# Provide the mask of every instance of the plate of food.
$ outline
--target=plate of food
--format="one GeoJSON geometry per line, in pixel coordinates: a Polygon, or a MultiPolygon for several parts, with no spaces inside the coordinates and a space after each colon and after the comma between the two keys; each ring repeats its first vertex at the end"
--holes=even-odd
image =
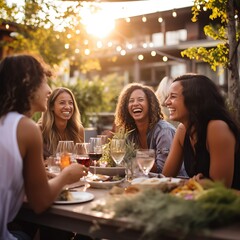
{"type": "Polygon", "coordinates": [[[140,189],[144,189],[150,187],[159,189],[164,192],[169,192],[173,189],[179,186],[184,184],[185,180],[178,178],[165,177],[159,178],[153,177],[155,178],[148,178],[144,177],[146,178],[137,178],[132,180],[131,185],[140,189]]]}
{"type": "Polygon", "coordinates": [[[93,175],[87,177],[86,180],[90,185],[93,188],[110,188],[114,186],[119,184],[124,181],[125,178],[124,177],[116,176],[111,176],[99,174],[96,174],[96,177],[93,175]]]}
{"type": "Polygon", "coordinates": [[[165,177],[160,178],[152,177],[154,178],[140,177],[142,178],[137,178],[133,179],[131,183],[132,185],[136,184],[145,185],[154,185],[162,183],[179,183],[183,180],[179,178],[165,177]]]}
{"type": "Polygon", "coordinates": [[[94,200],[94,195],[92,193],[86,192],[82,192],[74,191],[74,192],[67,190],[63,190],[59,195],[55,201],[54,200],[54,204],[73,204],[87,202],[92,200],[93,198],[94,200]]]}
{"type": "MultiPolygon", "coordinates": [[[[111,176],[125,176],[125,167],[120,166],[118,167],[98,167],[97,165],[96,169],[96,173],[99,174],[111,176]]],[[[90,166],[90,172],[93,173],[94,173],[94,166],[90,166]]]]}

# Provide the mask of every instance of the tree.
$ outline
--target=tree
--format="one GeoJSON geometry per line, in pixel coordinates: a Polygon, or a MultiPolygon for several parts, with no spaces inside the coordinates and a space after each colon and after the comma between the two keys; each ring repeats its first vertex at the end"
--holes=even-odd
{"type": "Polygon", "coordinates": [[[12,49],[13,52],[29,52],[41,55],[47,63],[53,66],[56,64],[58,65],[61,61],[67,58],[71,60],[74,65],[80,66],[82,62],[83,51],[82,51],[84,43],[83,42],[87,35],[81,23],[80,13],[82,9],[81,2],[78,1],[69,3],[59,1],[33,0],[25,0],[24,5],[16,4],[8,5],[5,0],[0,0],[0,24],[8,24],[16,29],[12,34],[14,41],[1,43],[2,45],[7,46],[12,49]]]}
{"type": "Polygon", "coordinates": [[[194,6],[192,7],[192,11],[193,15],[192,20],[194,22],[198,20],[199,13],[203,10],[205,11],[210,10],[211,14],[209,15],[209,19],[213,21],[217,19],[220,24],[214,25],[205,25],[204,30],[205,34],[215,40],[220,40],[221,42],[214,48],[195,47],[186,49],[187,50],[182,51],[182,56],[186,56],[192,59],[204,61],[210,64],[212,69],[216,71],[217,67],[221,66],[227,69],[229,73],[228,86],[228,98],[229,104],[237,120],[240,120],[240,96],[239,73],[238,50],[240,39],[240,0],[194,0],[194,6]]]}

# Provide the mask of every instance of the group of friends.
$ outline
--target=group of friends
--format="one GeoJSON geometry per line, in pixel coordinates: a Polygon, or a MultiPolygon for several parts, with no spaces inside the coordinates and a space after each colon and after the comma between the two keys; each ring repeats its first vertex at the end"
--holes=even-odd
{"type": "MultiPolygon", "coordinates": [[[[1,190],[0,203],[0,239],[8,240],[19,239],[28,239],[24,232],[13,231],[9,227],[16,216],[26,196],[30,206],[37,213],[41,213],[51,205],[66,184],[74,183],[87,174],[87,167],[74,163],[62,170],[60,174],[49,180],[44,165],[44,160],[54,153],[59,140],[72,140],[76,143],[85,141],[84,128],[81,121],[81,116],[74,95],[68,88],[60,87],[52,91],[48,84],[48,80],[52,77],[53,73],[43,60],[31,55],[15,55],[4,58],[0,64],[0,100],[1,104],[0,113],[0,186],[1,190]],[[42,112],[42,116],[36,124],[31,118],[35,112],[42,112]]],[[[125,86],[119,96],[116,108],[114,125],[116,130],[120,128],[128,132],[128,141],[133,141],[136,148],[149,149],[155,149],[156,153],[155,163],[151,171],[173,177],[180,176],[198,179],[206,178],[223,183],[227,187],[240,190],[240,131],[238,125],[225,105],[225,101],[218,88],[213,81],[204,75],[189,73],[173,79],[164,79],[156,92],[150,87],[137,83],[131,83],[125,86]]]]}

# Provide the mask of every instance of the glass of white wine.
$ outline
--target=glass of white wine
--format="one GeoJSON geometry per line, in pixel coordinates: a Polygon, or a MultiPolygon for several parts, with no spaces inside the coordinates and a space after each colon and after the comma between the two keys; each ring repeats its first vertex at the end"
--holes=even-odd
{"type": "Polygon", "coordinates": [[[118,165],[123,161],[126,151],[126,146],[125,139],[120,139],[116,138],[115,140],[114,137],[111,141],[110,150],[111,156],[116,164],[117,165],[118,165]]]}
{"type": "Polygon", "coordinates": [[[155,160],[155,150],[153,149],[139,149],[138,151],[137,149],[136,156],[137,162],[139,167],[145,176],[149,176],[148,175],[154,164],[155,160]]]}

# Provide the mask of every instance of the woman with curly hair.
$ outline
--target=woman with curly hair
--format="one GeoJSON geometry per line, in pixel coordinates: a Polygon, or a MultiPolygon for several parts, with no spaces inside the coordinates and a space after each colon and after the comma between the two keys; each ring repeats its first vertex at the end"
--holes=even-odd
{"type": "Polygon", "coordinates": [[[167,176],[176,176],[183,162],[188,175],[197,179],[204,177],[209,178],[215,181],[222,181],[228,187],[240,189],[240,133],[239,128],[230,115],[225,105],[225,101],[216,85],[207,77],[203,75],[193,74],[186,74],[175,79],[171,85],[169,95],[166,101],[170,114],[170,119],[180,122],[173,141],[172,147],[163,170],[163,174],[167,176]]]}
{"type": "MultiPolygon", "coordinates": [[[[175,132],[175,128],[171,124],[164,120],[163,121],[163,116],[159,102],[153,90],[149,87],[141,84],[135,83],[131,83],[126,86],[122,91],[119,97],[117,107],[116,106],[115,123],[118,128],[123,128],[126,132],[131,131],[129,134],[128,139],[135,143],[136,148],[149,149],[155,149],[156,153],[156,158],[154,166],[151,171],[161,173],[166,159],[168,155],[170,148],[175,132]]],[[[185,176],[185,169],[180,169],[179,175],[185,176]]]]}
{"type": "Polygon", "coordinates": [[[44,158],[54,154],[57,147],[58,142],[64,140],[71,140],[75,142],[84,142],[84,129],[82,125],[81,120],[80,114],[74,95],[68,88],[60,87],[55,89],[54,89],[52,93],[49,98],[48,103],[47,111],[43,113],[41,118],[38,123],[42,131],[43,138],[44,142],[44,158]]]}
{"type": "Polygon", "coordinates": [[[0,187],[1,191],[0,204],[0,239],[10,240],[17,239],[29,239],[29,237],[23,232],[14,228],[14,232],[9,224],[14,219],[22,205],[26,194],[26,196],[30,207],[37,213],[42,212],[48,208],[58,196],[64,186],[78,181],[82,176],[86,176],[86,169],[83,165],[77,164],[72,164],[64,169],[60,174],[53,179],[48,180],[43,162],[43,156],[42,135],[40,129],[30,117],[36,112],[41,112],[47,110],[47,101],[51,92],[47,79],[53,75],[41,59],[28,55],[24,54],[5,57],[0,64],[0,100],[1,104],[0,113],[0,150],[1,154],[0,163],[0,187]]]}

